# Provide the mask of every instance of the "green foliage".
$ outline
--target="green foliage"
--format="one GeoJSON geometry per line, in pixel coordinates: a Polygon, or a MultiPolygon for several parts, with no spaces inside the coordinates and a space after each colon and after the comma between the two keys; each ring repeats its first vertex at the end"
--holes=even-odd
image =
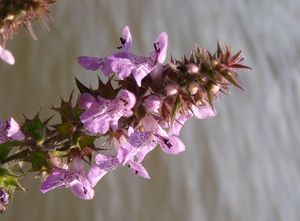
{"type": "Polygon", "coordinates": [[[61,97],[61,102],[60,107],[53,107],[53,110],[57,111],[61,116],[62,123],[68,123],[75,124],[79,122],[80,122],[80,115],[82,112],[77,103],[73,106],[72,104],[73,96],[73,92],[70,96],[68,101],[64,101],[61,97]]]}
{"type": "Polygon", "coordinates": [[[16,141],[10,141],[0,144],[0,163],[3,162],[4,159],[7,158],[13,147],[17,146],[20,143],[16,141]]]}
{"type": "Polygon", "coordinates": [[[10,171],[6,169],[0,168],[0,187],[6,188],[9,192],[11,196],[12,194],[16,189],[25,191],[25,190],[20,184],[18,180],[19,178],[17,176],[11,175],[11,171],[10,171]]]}
{"type": "Polygon", "coordinates": [[[40,118],[38,113],[33,119],[29,119],[25,118],[25,121],[22,128],[24,133],[27,135],[28,135],[39,145],[43,144],[44,140],[45,141],[47,129],[47,123],[52,119],[50,118],[43,122],[40,118]]]}
{"type": "Polygon", "coordinates": [[[26,161],[31,163],[32,167],[31,166],[30,172],[39,172],[44,171],[48,169],[47,157],[46,153],[42,152],[33,152],[35,153],[31,153],[30,156],[26,158],[26,161]]]}

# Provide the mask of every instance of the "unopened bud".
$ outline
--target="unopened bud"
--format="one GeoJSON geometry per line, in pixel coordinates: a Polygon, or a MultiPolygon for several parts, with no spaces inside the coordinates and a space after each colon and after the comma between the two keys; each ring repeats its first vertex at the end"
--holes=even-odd
{"type": "Polygon", "coordinates": [[[213,60],[212,63],[212,64],[214,67],[218,65],[218,61],[217,60],[213,60]]]}
{"type": "Polygon", "coordinates": [[[192,95],[194,95],[198,92],[199,88],[199,85],[197,83],[193,82],[194,83],[189,84],[188,88],[188,92],[192,95]]]}
{"type": "Polygon", "coordinates": [[[168,84],[170,85],[167,85],[165,89],[166,90],[166,94],[169,96],[172,96],[178,93],[178,86],[173,84],[168,84]]]}
{"type": "Polygon", "coordinates": [[[187,73],[193,75],[193,74],[197,74],[199,70],[199,67],[196,65],[192,63],[186,65],[187,71],[187,73]]]}
{"type": "Polygon", "coordinates": [[[212,84],[210,90],[215,94],[220,90],[220,86],[217,84],[212,84]]]}
{"type": "Polygon", "coordinates": [[[6,16],[6,19],[10,21],[12,21],[14,19],[14,15],[11,14],[11,15],[6,16]]]}

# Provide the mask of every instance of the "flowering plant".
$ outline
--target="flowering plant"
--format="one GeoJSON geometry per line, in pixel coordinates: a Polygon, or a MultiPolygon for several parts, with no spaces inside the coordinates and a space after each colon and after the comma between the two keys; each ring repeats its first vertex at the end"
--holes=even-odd
{"type": "Polygon", "coordinates": [[[168,35],[163,31],[153,43],[153,48],[147,56],[140,56],[131,52],[132,44],[132,37],[129,29],[126,25],[120,39],[121,44],[117,52],[103,58],[84,56],[78,57],[78,63],[85,69],[95,72],[101,71],[108,79],[104,81],[99,78],[99,86],[95,88],[89,88],[76,79],[77,86],[80,92],[78,98],[74,99],[72,95],[66,101],[62,99],[60,106],[52,108],[60,115],[60,122],[56,124],[50,124],[51,118],[43,120],[37,115],[31,119],[25,118],[25,122],[20,125],[12,118],[0,123],[0,209],[4,210],[15,190],[25,190],[20,184],[20,180],[26,173],[23,165],[28,162],[31,166],[30,172],[36,172],[42,179],[40,191],[45,193],[56,188],[68,188],[79,198],[87,200],[92,199],[94,195],[94,187],[104,175],[122,166],[128,166],[132,174],[148,179],[150,175],[142,163],[147,154],[158,146],[164,152],[170,154],[178,154],[185,151],[185,145],[179,137],[180,131],[185,122],[193,117],[204,119],[217,115],[214,106],[215,99],[220,95],[229,93],[229,86],[232,84],[242,89],[237,80],[237,69],[250,68],[242,64],[243,58],[240,51],[232,56],[231,49],[227,46],[224,51],[218,43],[216,52],[212,54],[208,50],[197,47],[193,50],[190,56],[177,60],[173,58],[165,64],[168,42],[168,35]],[[95,141],[100,139],[100,143],[95,141]]]}

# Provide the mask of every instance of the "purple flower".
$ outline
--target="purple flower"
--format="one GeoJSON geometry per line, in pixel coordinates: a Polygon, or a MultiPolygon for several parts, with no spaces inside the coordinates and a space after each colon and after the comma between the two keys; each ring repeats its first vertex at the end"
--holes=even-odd
{"type": "Polygon", "coordinates": [[[71,168],[70,169],[60,168],[53,168],[51,173],[41,185],[40,190],[43,193],[45,193],[56,188],[68,188],[72,191],[74,195],[81,199],[88,200],[92,199],[94,195],[94,191],[90,182],[85,176],[84,173],[84,169],[83,160],[79,157],[75,157],[72,162],[71,168]]]}
{"type": "Polygon", "coordinates": [[[24,139],[25,138],[23,133],[22,133],[18,124],[12,117],[10,120],[11,121],[0,121],[0,144],[11,140],[23,141],[24,139]]]}
{"type": "Polygon", "coordinates": [[[112,73],[115,73],[121,80],[131,75],[135,78],[138,86],[141,86],[141,82],[143,78],[147,76],[149,73],[157,68],[159,68],[164,61],[166,57],[168,38],[166,33],[162,32],[154,42],[154,48],[147,57],[139,56],[131,53],[130,51],[132,44],[132,40],[129,28],[126,26],[123,30],[122,38],[120,38],[122,46],[120,47],[121,51],[108,56],[104,58],[91,57],[87,56],[82,56],[78,58],[78,62],[82,67],[86,69],[95,71],[101,69],[105,76],[107,76],[112,73]]]}
{"type": "Polygon", "coordinates": [[[158,145],[160,145],[161,149],[165,152],[169,154],[178,154],[185,150],[185,146],[181,140],[176,136],[172,134],[169,134],[165,131],[159,126],[157,121],[151,116],[148,116],[143,119],[143,123],[144,131],[140,132],[138,131],[134,131],[131,127],[128,132],[129,134],[128,144],[123,145],[120,150],[119,158],[123,165],[133,160],[134,162],[141,163],[146,155],[151,151],[158,145]]]}
{"type": "MultiPolygon", "coordinates": [[[[98,154],[95,158],[95,165],[92,166],[89,171],[87,176],[90,183],[93,188],[99,181],[99,180],[109,172],[114,170],[120,166],[122,166],[122,164],[119,159],[120,159],[120,155],[119,153],[116,155],[108,155],[98,154]]],[[[132,160],[131,160],[126,163],[128,163],[128,167],[132,170],[133,174],[140,176],[144,178],[149,179],[150,177],[148,173],[144,167],[139,163],[132,160]]]]}
{"type": "Polygon", "coordinates": [[[199,119],[205,119],[210,118],[216,116],[216,114],[215,109],[214,111],[210,105],[198,105],[200,106],[193,105],[192,108],[193,114],[199,119]]]}
{"type": "Polygon", "coordinates": [[[89,171],[87,176],[90,182],[92,187],[93,187],[97,184],[100,179],[110,171],[115,170],[120,164],[116,156],[109,156],[101,154],[97,154],[97,155],[95,158],[95,162],[96,164],[91,167],[89,171]]]}
{"type": "Polygon", "coordinates": [[[217,114],[216,113],[209,105],[202,105],[198,106],[192,105],[191,110],[181,113],[182,112],[177,113],[177,114],[174,121],[172,123],[170,129],[170,133],[171,133],[178,136],[182,127],[186,121],[193,117],[194,116],[198,118],[199,119],[206,119],[212,117],[213,117],[217,114]]]}
{"type": "Polygon", "coordinates": [[[7,63],[11,65],[12,65],[16,62],[15,61],[14,57],[11,52],[5,49],[0,45],[0,58],[7,63]]]}
{"type": "Polygon", "coordinates": [[[127,90],[120,90],[117,96],[114,100],[109,100],[99,97],[96,100],[92,95],[86,94],[82,94],[79,100],[79,103],[83,109],[87,109],[80,117],[81,121],[84,125],[86,131],[91,134],[104,134],[108,131],[110,127],[114,130],[117,130],[118,126],[118,120],[122,117],[129,117],[134,113],[130,110],[134,107],[136,100],[134,94],[127,90]]]}

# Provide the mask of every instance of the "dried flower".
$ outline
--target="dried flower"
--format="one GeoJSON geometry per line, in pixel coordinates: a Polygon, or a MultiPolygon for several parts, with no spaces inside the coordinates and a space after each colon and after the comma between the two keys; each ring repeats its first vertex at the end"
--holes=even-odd
{"type": "Polygon", "coordinates": [[[0,2],[0,45],[4,46],[6,41],[12,37],[18,30],[20,26],[25,26],[34,39],[37,39],[32,29],[31,21],[34,20],[40,21],[48,29],[47,23],[44,18],[52,20],[52,18],[49,9],[51,5],[56,1],[54,0],[4,0],[0,2]]]}

